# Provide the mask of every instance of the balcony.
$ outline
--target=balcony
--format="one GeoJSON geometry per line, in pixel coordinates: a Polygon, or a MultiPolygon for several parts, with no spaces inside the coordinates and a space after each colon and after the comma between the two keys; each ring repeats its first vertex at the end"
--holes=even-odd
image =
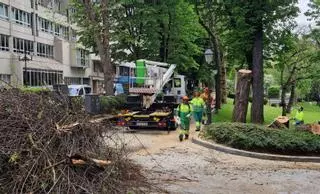
{"type": "Polygon", "coordinates": [[[76,68],[80,68],[85,69],[89,67],[89,60],[85,58],[76,58],[76,62],[75,64],[71,64],[70,66],[76,68]]]}

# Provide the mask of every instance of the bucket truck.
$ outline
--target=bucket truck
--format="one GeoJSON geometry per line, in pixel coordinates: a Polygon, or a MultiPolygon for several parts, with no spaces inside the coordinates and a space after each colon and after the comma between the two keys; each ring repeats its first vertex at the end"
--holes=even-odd
{"type": "Polygon", "coordinates": [[[116,125],[128,127],[132,129],[147,128],[174,130],[176,129],[176,123],[174,117],[174,110],[177,106],[182,96],[186,95],[186,84],[185,77],[181,75],[174,75],[174,71],[176,67],[176,64],[171,64],[146,60],[141,60],[137,60],[135,64],[131,63],[123,64],[118,66],[116,72],[116,83],[121,83],[127,86],[128,95],[126,105],[126,109],[116,116],[114,120],[116,125]]]}

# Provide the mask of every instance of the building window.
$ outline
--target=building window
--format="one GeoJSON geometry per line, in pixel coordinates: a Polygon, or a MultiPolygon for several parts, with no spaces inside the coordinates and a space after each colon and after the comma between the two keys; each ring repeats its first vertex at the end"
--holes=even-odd
{"type": "Polygon", "coordinates": [[[69,31],[68,27],[63,26],[59,24],[55,24],[55,35],[61,37],[65,39],[69,39],[69,31]]]}
{"type": "Polygon", "coordinates": [[[77,32],[75,30],[71,29],[71,40],[73,41],[77,41],[77,32]]]}
{"type": "Polygon", "coordinates": [[[65,83],[69,85],[74,84],[82,84],[82,79],[78,77],[65,77],[64,80],[65,83]]]}
{"type": "Polygon", "coordinates": [[[14,37],[13,40],[13,51],[17,53],[24,53],[25,50],[27,54],[30,54],[35,51],[34,50],[33,41],[22,39],[14,37]]]}
{"type": "Polygon", "coordinates": [[[0,18],[7,19],[8,19],[8,6],[2,3],[0,3],[0,18]]]}
{"type": "Polygon", "coordinates": [[[39,56],[49,58],[53,58],[53,46],[41,43],[37,43],[37,56],[39,56]]]}
{"type": "Polygon", "coordinates": [[[2,86],[7,85],[5,83],[11,84],[10,83],[11,79],[10,81],[10,75],[8,74],[0,74],[0,86],[2,86]]]}
{"type": "Polygon", "coordinates": [[[31,25],[31,14],[27,12],[14,8],[12,8],[12,20],[19,24],[24,25],[30,27],[31,25]]]}
{"type": "Polygon", "coordinates": [[[38,18],[39,26],[41,31],[53,34],[54,30],[54,26],[53,22],[50,21],[46,19],[40,17],[38,18]]]}
{"type": "Polygon", "coordinates": [[[102,73],[103,71],[102,66],[100,61],[94,60],[96,61],[93,61],[94,72],[98,73],[102,73]]]}
{"type": "Polygon", "coordinates": [[[80,66],[87,66],[85,67],[89,66],[89,52],[87,50],[81,49],[77,49],[77,65],[80,66]]]}
{"type": "Polygon", "coordinates": [[[1,40],[0,45],[0,50],[5,51],[9,51],[9,36],[0,34],[0,42],[1,40]]]}
{"type": "Polygon", "coordinates": [[[63,38],[68,40],[69,38],[69,28],[64,26],[62,26],[62,32],[63,38]]]}
{"type": "MultiPolygon", "coordinates": [[[[90,85],[90,78],[74,77],[65,77],[64,80],[65,83],[69,85],[75,84],[76,85],[90,85]]],[[[89,91],[88,93],[90,93],[89,91]]]]}
{"type": "Polygon", "coordinates": [[[49,8],[53,8],[53,0],[38,0],[38,4],[39,4],[44,7],[49,8]]]}
{"type": "Polygon", "coordinates": [[[27,72],[24,68],[23,73],[23,77],[24,85],[31,86],[39,86],[50,85],[59,84],[63,82],[63,72],[61,71],[48,70],[36,69],[27,68],[27,72]]]}
{"type": "Polygon", "coordinates": [[[57,36],[61,36],[62,32],[62,26],[58,24],[55,24],[55,35],[57,36]]]}
{"type": "Polygon", "coordinates": [[[69,11],[71,14],[75,14],[76,13],[76,9],[72,7],[70,9],[69,7],[69,11]]]}

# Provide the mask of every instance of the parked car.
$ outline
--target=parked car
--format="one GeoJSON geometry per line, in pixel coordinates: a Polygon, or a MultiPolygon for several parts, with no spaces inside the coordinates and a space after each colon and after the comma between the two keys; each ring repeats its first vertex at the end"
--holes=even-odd
{"type": "Polygon", "coordinates": [[[90,94],[92,90],[90,85],[68,85],[69,95],[70,96],[80,96],[84,97],[85,95],[90,94]]]}

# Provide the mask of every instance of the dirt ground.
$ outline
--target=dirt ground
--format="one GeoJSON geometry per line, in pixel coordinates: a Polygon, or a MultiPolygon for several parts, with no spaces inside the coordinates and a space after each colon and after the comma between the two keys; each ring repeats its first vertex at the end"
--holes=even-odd
{"type": "MultiPolygon", "coordinates": [[[[313,193],[320,193],[320,185],[318,182],[320,179],[320,164],[312,163],[283,162],[255,159],[227,154],[219,152],[194,144],[189,140],[178,142],[178,131],[171,132],[141,131],[137,132],[122,132],[118,134],[118,139],[125,143],[130,150],[129,157],[144,167],[144,171],[150,182],[165,190],[169,193],[197,193],[206,194],[219,193],[223,194],[234,193],[277,193],[282,194],[313,193]]],[[[192,132],[191,137],[197,134],[192,132]]]]}

